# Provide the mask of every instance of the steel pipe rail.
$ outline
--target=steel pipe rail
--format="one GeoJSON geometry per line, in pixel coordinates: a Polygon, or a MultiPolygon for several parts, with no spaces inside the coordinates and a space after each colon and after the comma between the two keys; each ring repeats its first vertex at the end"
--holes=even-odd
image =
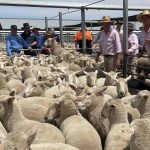
{"type": "MultiPolygon", "coordinates": [[[[85,6],[87,7],[84,8],[89,9],[108,10],[123,10],[123,6],[122,5],[118,6],[120,5],[110,5],[98,4],[90,6],[86,6],[87,4],[88,3],[72,3],[66,2],[66,3],[64,2],[61,4],[57,2],[53,2],[39,1],[35,1],[31,0],[33,1],[21,0],[22,1],[18,0],[1,0],[0,2],[0,6],[16,6],[33,7],[39,7],[56,8],[65,8],[70,9],[68,8],[73,9],[81,9],[81,6],[85,6]]],[[[149,6],[129,6],[128,10],[137,11],[147,9],[149,9],[149,6]]]]}

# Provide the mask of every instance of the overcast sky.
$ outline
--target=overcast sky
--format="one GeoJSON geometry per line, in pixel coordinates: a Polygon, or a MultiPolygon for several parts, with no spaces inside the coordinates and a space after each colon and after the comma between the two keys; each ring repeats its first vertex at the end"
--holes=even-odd
{"type": "MultiPolygon", "coordinates": [[[[64,12],[72,11],[72,9],[66,9],[42,8],[24,7],[18,7],[4,6],[0,6],[0,18],[36,18],[44,19],[44,17],[46,17],[50,18],[58,15],[59,12],[65,13],[64,12]]],[[[123,15],[122,11],[117,11],[111,10],[113,11],[103,10],[86,10],[86,20],[98,20],[102,18],[102,16],[107,15],[111,16],[112,17],[119,17],[123,16],[123,15]]],[[[37,1],[41,2],[41,1],[57,3],[60,5],[64,3],[72,3],[70,4],[74,5],[74,3],[80,3],[81,5],[82,6],[86,4],[92,3],[98,0],[57,0],[57,2],[54,1],[56,0],[32,0],[33,1],[37,2],[37,1]]],[[[150,6],[150,0],[128,0],[129,6],[150,6]]],[[[76,12],[69,14],[63,16],[63,19],[69,19],[80,20],[81,18],[81,14],[79,10],[78,12],[76,12]]],[[[106,0],[102,2],[97,4],[105,4],[109,6],[110,5],[123,5],[123,0],[106,0]]],[[[129,16],[132,15],[139,13],[139,11],[129,11],[129,16]]],[[[7,25],[7,20],[3,20],[1,19],[0,22],[2,22],[2,24],[7,25]]],[[[26,0],[27,2],[30,1],[30,0],[26,0]]],[[[54,18],[57,19],[58,19],[58,17],[54,18]]]]}

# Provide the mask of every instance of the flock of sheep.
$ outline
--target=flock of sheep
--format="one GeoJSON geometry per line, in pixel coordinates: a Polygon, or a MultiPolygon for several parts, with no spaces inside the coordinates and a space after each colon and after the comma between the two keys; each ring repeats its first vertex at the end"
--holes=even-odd
{"type": "MultiPolygon", "coordinates": [[[[72,50],[66,50],[62,48],[52,39],[48,39],[45,44],[47,45],[51,45],[54,50],[53,55],[48,56],[44,55],[40,55],[36,57],[31,57],[21,53],[11,58],[7,57],[4,51],[0,51],[0,150],[150,150],[150,144],[149,140],[150,136],[150,92],[146,90],[140,91],[135,95],[131,95],[128,89],[127,82],[132,77],[120,78],[116,72],[111,72],[107,73],[102,71],[103,63],[103,58],[101,58],[101,62],[97,63],[91,56],[81,54],[72,50]]],[[[150,80],[145,81],[150,85],[150,80]]]]}

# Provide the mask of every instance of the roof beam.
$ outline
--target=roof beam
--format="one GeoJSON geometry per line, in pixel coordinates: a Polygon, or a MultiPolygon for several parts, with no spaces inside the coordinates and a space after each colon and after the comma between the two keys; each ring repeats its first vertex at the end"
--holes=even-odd
{"type": "MultiPolygon", "coordinates": [[[[33,7],[39,7],[56,8],[60,8],[81,9],[81,6],[84,6],[88,3],[75,3],[63,2],[63,4],[61,4],[57,2],[52,2],[40,1],[36,1],[20,0],[1,0],[0,2],[0,6],[16,6],[33,7]]],[[[123,6],[122,5],[118,6],[120,5],[113,5],[95,4],[97,5],[87,6],[86,9],[90,9],[107,10],[123,10],[123,6]]],[[[128,10],[137,11],[142,10],[149,9],[149,6],[129,6],[128,10]]]]}

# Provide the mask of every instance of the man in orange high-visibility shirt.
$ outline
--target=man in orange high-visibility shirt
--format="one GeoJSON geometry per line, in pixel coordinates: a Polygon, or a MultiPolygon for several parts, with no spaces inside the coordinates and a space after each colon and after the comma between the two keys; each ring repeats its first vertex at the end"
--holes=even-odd
{"type": "MultiPolygon", "coordinates": [[[[91,31],[88,31],[85,26],[86,43],[86,51],[88,54],[92,54],[92,43],[93,37],[91,31]]],[[[79,51],[81,54],[82,52],[82,30],[80,30],[76,32],[75,37],[75,46],[78,52],[79,51]],[[77,47],[79,44],[79,50],[77,47]]]]}

